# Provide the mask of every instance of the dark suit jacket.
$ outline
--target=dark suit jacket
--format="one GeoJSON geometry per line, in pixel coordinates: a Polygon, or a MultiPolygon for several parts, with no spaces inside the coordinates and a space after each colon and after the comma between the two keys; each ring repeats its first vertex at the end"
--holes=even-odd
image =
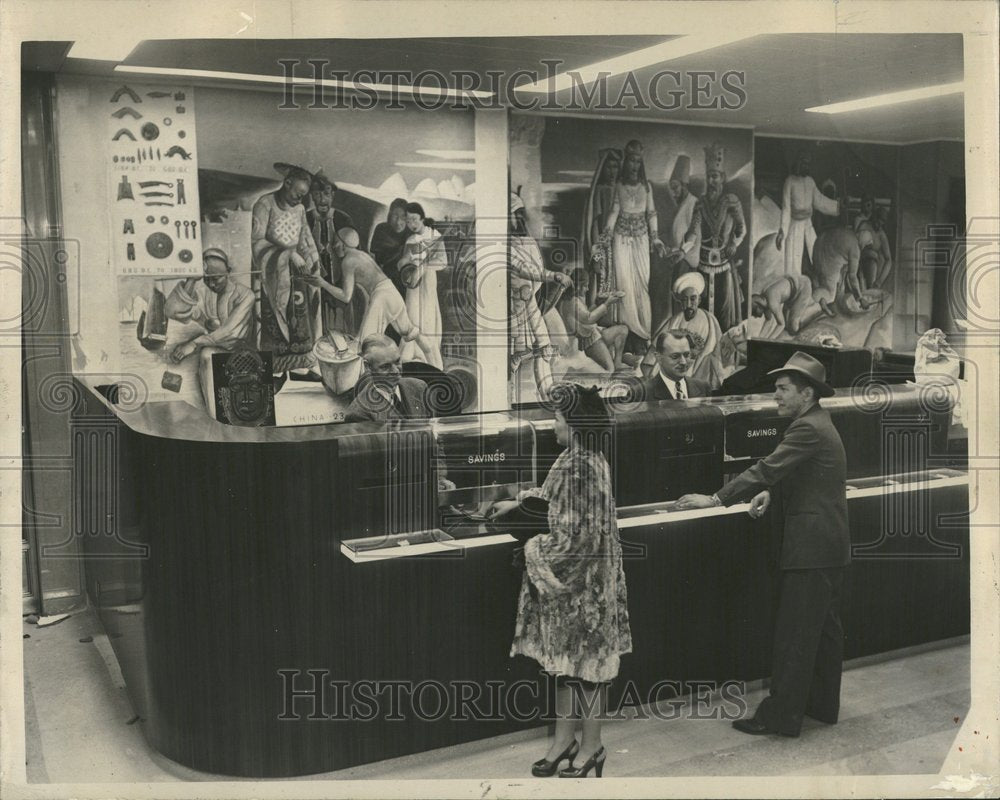
{"type": "Polygon", "coordinates": [[[792,422],[774,451],[731,481],[716,493],[718,497],[727,507],[748,498],[765,488],[777,486],[781,490],[784,508],[783,531],[780,562],[781,569],[824,568],[846,566],[850,561],[850,540],[846,494],[846,453],[828,412],[817,404],[792,422]]]}
{"type": "Polygon", "coordinates": [[[405,414],[399,415],[393,405],[373,389],[369,376],[364,376],[357,385],[355,398],[347,409],[345,421],[350,422],[373,421],[384,421],[392,419],[419,419],[431,417],[426,397],[427,385],[419,379],[406,377],[400,378],[399,387],[405,414]]]}
{"type": "MultiPolygon", "coordinates": [[[[643,397],[644,401],[657,401],[674,399],[665,385],[659,372],[642,381],[643,397]]],[[[690,377],[685,377],[688,397],[701,397],[710,395],[710,387],[706,382],[690,377]]]]}

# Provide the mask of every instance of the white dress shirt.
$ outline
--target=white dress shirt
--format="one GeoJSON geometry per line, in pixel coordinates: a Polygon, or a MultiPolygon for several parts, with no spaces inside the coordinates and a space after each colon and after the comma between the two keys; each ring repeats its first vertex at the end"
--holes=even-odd
{"type": "Polygon", "coordinates": [[[661,371],[660,374],[661,379],[667,387],[668,391],[675,400],[680,399],[689,399],[689,395],[686,380],[683,378],[678,381],[673,380],[661,371]],[[680,391],[677,390],[679,385],[680,391]]]}

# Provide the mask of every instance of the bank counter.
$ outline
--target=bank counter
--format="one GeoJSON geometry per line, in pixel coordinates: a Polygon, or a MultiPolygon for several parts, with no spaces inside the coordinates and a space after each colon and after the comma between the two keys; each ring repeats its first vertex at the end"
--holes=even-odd
{"type": "MultiPolygon", "coordinates": [[[[188,767],[226,776],[277,777],[323,772],[539,726],[551,689],[530,659],[508,657],[522,572],[511,564],[516,542],[506,532],[486,529],[481,513],[489,502],[541,482],[559,451],[545,410],[460,417],[388,428],[370,423],[292,428],[239,428],[222,425],[183,403],[148,403],[134,410],[108,400],[110,391],[82,385],[73,423],[77,510],[97,523],[100,534],[87,537],[87,588],[111,639],[147,739],[158,752],[188,767]]],[[[688,491],[709,492],[773,448],[787,424],[766,395],[617,407],[613,465],[634,645],[611,692],[610,705],[665,700],[702,682],[753,681],[768,676],[776,582],[772,519],[750,520],[745,506],[678,512],[671,501],[688,491]]],[[[933,390],[896,386],[866,393],[842,391],[827,401],[849,457],[849,509],[854,553],[843,612],[848,659],[969,633],[968,482],[964,466],[948,457],[949,398],[933,390]]]]}

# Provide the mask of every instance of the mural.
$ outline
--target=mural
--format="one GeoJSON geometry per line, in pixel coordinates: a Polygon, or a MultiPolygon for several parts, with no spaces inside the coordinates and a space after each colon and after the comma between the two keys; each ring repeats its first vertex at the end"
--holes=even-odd
{"type": "Polygon", "coordinates": [[[513,403],[536,401],[552,381],[571,376],[606,383],[616,378],[649,375],[656,369],[650,346],[658,334],[669,329],[688,329],[696,343],[698,376],[716,388],[726,376],[722,355],[722,333],[741,325],[751,311],[748,300],[752,274],[750,244],[753,143],[751,131],[642,122],[592,120],[512,115],[510,128],[511,216],[510,281],[510,398],[513,403]],[[681,295],[697,287],[695,303],[684,302],[681,295]]]}
{"type": "Polygon", "coordinates": [[[741,328],[726,335],[725,350],[738,365],[744,362],[746,338],[771,338],[841,346],[890,347],[892,342],[892,310],[896,240],[895,208],[898,149],[891,146],[757,137],[755,144],[755,189],[753,207],[753,274],[750,315],[741,328]]]}
{"type": "Polygon", "coordinates": [[[360,345],[371,334],[387,336],[399,353],[402,372],[443,386],[450,412],[475,407],[478,386],[475,350],[473,231],[475,186],[463,177],[474,173],[472,113],[426,114],[377,110],[352,115],[279,110],[273,96],[205,91],[200,94],[197,190],[201,214],[193,276],[120,277],[119,304],[125,366],[176,399],[183,399],[232,424],[291,425],[345,420],[365,368],[360,345]],[[254,120],[254,134],[233,148],[233,126],[246,119],[254,120]],[[225,388],[226,410],[216,404],[225,388]]]}

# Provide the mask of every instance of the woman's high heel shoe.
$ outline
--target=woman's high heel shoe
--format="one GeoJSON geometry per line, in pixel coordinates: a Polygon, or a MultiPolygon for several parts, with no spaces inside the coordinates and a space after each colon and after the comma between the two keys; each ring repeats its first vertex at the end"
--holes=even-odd
{"type": "Polygon", "coordinates": [[[572,767],[572,761],[570,766],[559,771],[559,778],[583,778],[588,776],[591,769],[595,769],[596,777],[602,777],[603,769],[606,758],[606,751],[603,746],[579,767],[572,767]]]}
{"type": "Polygon", "coordinates": [[[563,760],[568,760],[571,769],[575,757],[579,750],[579,744],[575,739],[553,762],[543,758],[537,761],[532,764],[532,775],[535,777],[551,777],[556,774],[560,764],[563,760]]]}

